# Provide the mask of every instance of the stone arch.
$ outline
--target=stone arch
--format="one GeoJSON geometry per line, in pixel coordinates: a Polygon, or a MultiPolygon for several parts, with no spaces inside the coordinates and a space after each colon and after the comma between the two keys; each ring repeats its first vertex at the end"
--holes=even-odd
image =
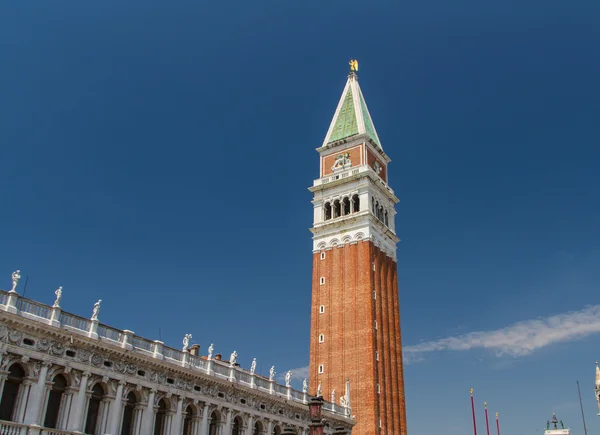
{"type": "Polygon", "coordinates": [[[193,435],[196,431],[196,426],[201,416],[201,410],[199,406],[191,400],[186,400],[183,405],[183,435],[193,435]]]}
{"type": "Polygon", "coordinates": [[[321,242],[317,245],[317,249],[320,250],[322,250],[326,248],[326,244],[325,242],[321,242]]]}
{"type": "Polygon", "coordinates": [[[347,196],[342,199],[342,215],[347,215],[351,214],[352,211],[351,206],[351,201],[349,197],[347,196]]]}
{"type": "Polygon", "coordinates": [[[358,194],[353,194],[352,197],[352,213],[355,213],[360,211],[360,198],[358,194]]]}
{"type": "Polygon", "coordinates": [[[339,243],[340,245],[340,243],[339,239],[335,238],[333,239],[329,242],[329,246],[334,247],[338,245],[339,243]]]}
{"type": "Polygon", "coordinates": [[[331,202],[327,201],[327,203],[326,201],[323,208],[324,214],[324,220],[330,220],[332,217],[332,207],[331,202]]]}
{"type": "Polygon", "coordinates": [[[64,405],[63,401],[66,393],[71,384],[67,374],[60,370],[58,371],[54,371],[50,380],[51,385],[48,393],[48,397],[44,419],[44,427],[54,429],[64,426],[61,424],[63,419],[61,414],[64,414],[64,405]]]}
{"type": "Polygon", "coordinates": [[[354,239],[358,241],[362,240],[365,236],[366,235],[362,232],[359,232],[355,234],[354,239]]]}
{"type": "Polygon", "coordinates": [[[208,435],[218,435],[220,427],[222,427],[224,422],[224,417],[221,411],[217,408],[211,408],[208,415],[209,423],[209,428],[208,435]]]}
{"type": "Polygon", "coordinates": [[[281,435],[282,433],[282,428],[280,424],[276,424],[275,426],[274,424],[272,431],[272,435],[281,435]]]}
{"type": "Polygon", "coordinates": [[[246,424],[245,420],[242,415],[238,413],[232,416],[232,430],[231,435],[243,435],[245,432],[246,424]]]}
{"type": "Polygon", "coordinates": [[[130,435],[136,433],[136,429],[141,423],[141,417],[144,409],[143,402],[143,396],[139,390],[134,386],[129,385],[124,388],[123,396],[123,406],[124,406],[121,424],[121,435],[130,435]]]}
{"type": "Polygon", "coordinates": [[[100,433],[102,430],[101,426],[103,422],[102,414],[105,410],[104,403],[106,397],[109,390],[107,384],[101,381],[92,382],[87,390],[90,395],[88,402],[87,414],[85,424],[85,433],[90,434],[100,433]]]}
{"type": "Polygon", "coordinates": [[[252,435],[265,435],[267,430],[267,423],[262,420],[257,420],[254,424],[252,435]]]}
{"type": "Polygon", "coordinates": [[[169,399],[163,395],[161,395],[156,403],[155,410],[154,435],[167,435],[165,426],[167,422],[166,415],[171,409],[171,403],[169,399]]]}
{"type": "Polygon", "coordinates": [[[26,369],[26,364],[15,361],[7,367],[8,374],[4,384],[4,386],[0,400],[0,420],[13,421],[17,420],[19,397],[23,392],[23,381],[28,377],[28,373],[26,369]]]}
{"type": "Polygon", "coordinates": [[[353,238],[349,235],[347,235],[342,238],[342,243],[344,244],[349,243],[352,239],[353,238]]]}

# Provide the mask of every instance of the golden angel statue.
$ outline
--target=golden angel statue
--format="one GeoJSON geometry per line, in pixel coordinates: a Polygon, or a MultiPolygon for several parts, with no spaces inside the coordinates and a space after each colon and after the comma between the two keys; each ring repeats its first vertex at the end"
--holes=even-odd
{"type": "Polygon", "coordinates": [[[351,72],[357,72],[358,70],[358,61],[354,59],[351,59],[349,63],[351,72]]]}

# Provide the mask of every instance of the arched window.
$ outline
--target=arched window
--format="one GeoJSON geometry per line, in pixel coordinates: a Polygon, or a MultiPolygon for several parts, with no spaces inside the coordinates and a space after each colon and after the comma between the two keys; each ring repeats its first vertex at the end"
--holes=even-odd
{"type": "Polygon", "coordinates": [[[23,368],[20,364],[13,364],[10,368],[7,378],[5,382],[0,403],[0,420],[12,421],[18,396],[19,390],[25,376],[25,372],[23,368]]]}
{"type": "Polygon", "coordinates": [[[121,431],[121,435],[133,435],[136,422],[136,414],[136,407],[139,403],[136,396],[134,392],[130,392],[127,397],[123,413],[123,417],[121,431]]]}
{"type": "Polygon", "coordinates": [[[375,213],[375,201],[373,197],[372,199],[372,211],[374,215],[375,213]]]}
{"type": "Polygon", "coordinates": [[[48,397],[48,403],[44,423],[44,427],[49,428],[57,428],[57,426],[60,410],[62,399],[67,386],[67,382],[65,378],[62,374],[56,375],[53,380],[53,384],[48,397]]]}
{"type": "Polygon", "coordinates": [[[253,435],[262,435],[264,432],[264,427],[262,423],[263,422],[257,421],[254,426],[253,435]]]}
{"type": "Polygon", "coordinates": [[[383,206],[380,206],[379,211],[379,218],[383,223],[384,217],[383,210],[383,206]]]}
{"type": "Polygon", "coordinates": [[[384,214],[384,222],[386,226],[389,226],[388,221],[388,211],[386,210],[384,214]]]}
{"type": "Polygon", "coordinates": [[[232,435],[243,435],[243,421],[240,416],[236,416],[233,422],[232,433],[232,435]]]}
{"type": "Polygon", "coordinates": [[[375,203],[375,207],[374,212],[375,216],[379,219],[379,204],[377,200],[375,203]]]}
{"type": "Polygon", "coordinates": [[[98,431],[97,428],[99,421],[99,417],[102,400],[105,394],[105,391],[101,384],[98,383],[93,387],[91,396],[89,400],[85,429],[85,434],[92,434],[96,435],[98,431]]]}
{"type": "Polygon", "coordinates": [[[281,430],[280,426],[275,426],[273,429],[273,435],[281,435],[281,430]]]}
{"type": "Polygon", "coordinates": [[[356,193],[352,198],[352,212],[355,213],[360,211],[360,200],[358,195],[356,193]]]}
{"type": "Polygon", "coordinates": [[[334,202],[333,209],[333,218],[335,218],[340,217],[341,213],[341,205],[339,200],[335,200],[334,202]]]}
{"type": "Polygon", "coordinates": [[[220,423],[220,416],[218,412],[214,411],[211,414],[210,418],[209,431],[209,435],[217,435],[218,431],[217,433],[220,423]]]}
{"type": "Polygon", "coordinates": [[[155,419],[154,431],[154,435],[167,435],[164,429],[166,418],[167,405],[164,399],[161,399],[158,404],[158,408],[156,412],[155,419]]]}
{"type": "Polygon", "coordinates": [[[196,412],[195,408],[190,404],[185,410],[185,414],[183,426],[183,435],[193,435],[196,431],[195,425],[198,424],[198,421],[194,421],[196,416],[196,412]]]}
{"type": "Polygon", "coordinates": [[[351,212],[351,208],[350,199],[347,197],[346,196],[343,200],[343,215],[349,215],[351,212]]]}
{"type": "Polygon", "coordinates": [[[332,208],[330,203],[328,202],[326,202],[324,206],[324,220],[330,220],[332,217],[332,208]]]}

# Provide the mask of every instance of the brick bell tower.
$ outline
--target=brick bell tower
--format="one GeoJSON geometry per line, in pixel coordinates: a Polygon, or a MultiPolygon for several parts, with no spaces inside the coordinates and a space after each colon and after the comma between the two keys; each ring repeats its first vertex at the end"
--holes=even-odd
{"type": "Polygon", "coordinates": [[[309,190],[314,193],[313,265],[310,352],[310,393],[315,394],[320,383],[325,400],[329,400],[334,389],[338,398],[344,394],[347,379],[351,384],[350,406],[358,424],[353,431],[354,435],[391,434],[406,435],[406,422],[396,254],[395,212],[394,206],[399,200],[387,183],[389,158],[383,150],[360,88],[357,75],[358,62],[350,61],[351,71],[323,144],[318,150],[320,157],[320,175],[309,190]]]}

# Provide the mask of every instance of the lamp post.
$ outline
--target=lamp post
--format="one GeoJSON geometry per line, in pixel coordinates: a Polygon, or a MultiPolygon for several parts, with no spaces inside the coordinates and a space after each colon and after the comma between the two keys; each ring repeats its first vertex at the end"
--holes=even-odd
{"type": "Polygon", "coordinates": [[[323,399],[320,395],[319,397],[311,397],[308,405],[309,407],[310,422],[309,425],[309,435],[323,435],[324,425],[322,419],[322,413],[323,399]]]}

